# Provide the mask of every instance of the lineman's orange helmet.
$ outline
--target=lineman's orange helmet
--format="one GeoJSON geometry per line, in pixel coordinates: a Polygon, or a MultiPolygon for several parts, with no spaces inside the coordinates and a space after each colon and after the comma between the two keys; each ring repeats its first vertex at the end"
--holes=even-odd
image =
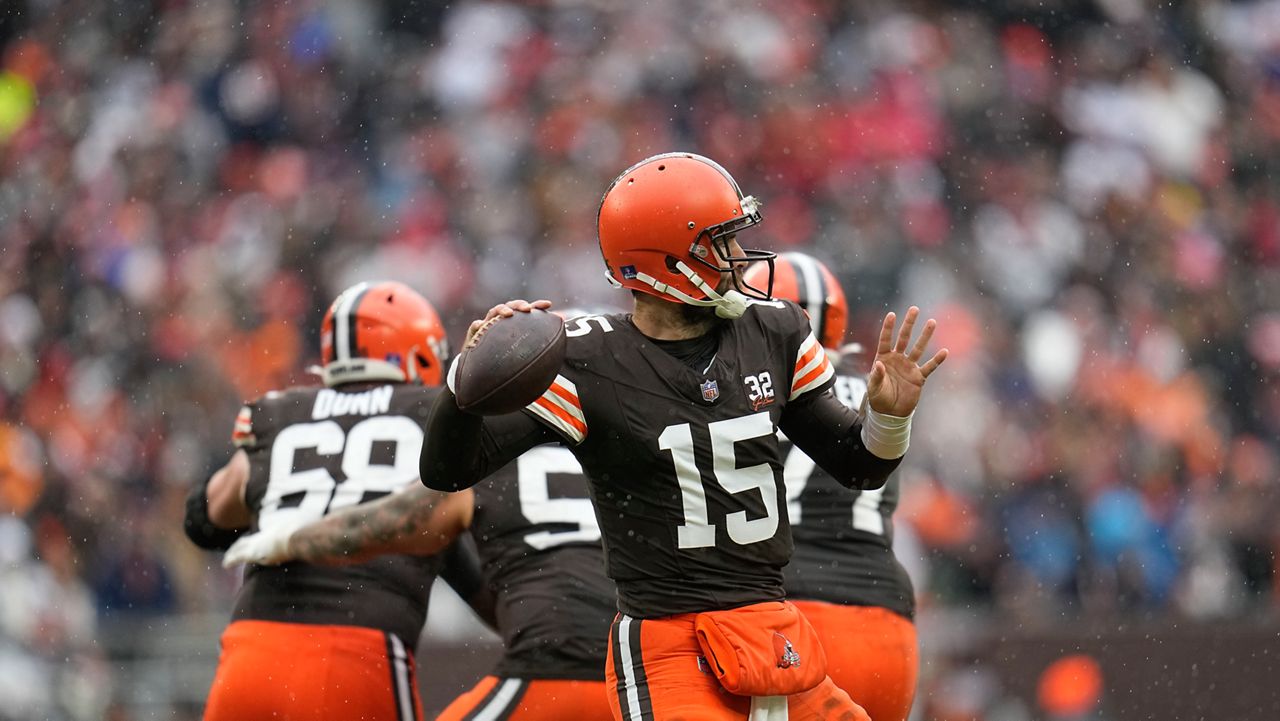
{"type": "MultiPolygon", "coordinates": [[[[795,302],[807,312],[815,336],[824,347],[830,350],[840,350],[846,329],[848,310],[845,294],[833,273],[820,261],[804,253],[788,252],[778,256],[773,271],[773,297],[795,302]]],[[[760,281],[768,268],[756,264],[748,269],[745,275],[747,282],[760,281]]]]}
{"type": "Polygon", "coordinates": [[[386,281],[357,284],[343,291],[334,301],[324,316],[321,331],[322,379],[329,386],[356,381],[419,382],[430,386],[439,385],[443,380],[448,354],[448,343],[444,328],[434,307],[422,296],[401,282],[386,281]]]}
{"type": "Polygon", "coordinates": [[[733,289],[721,294],[716,290],[724,274],[732,272],[733,265],[757,260],[771,264],[775,254],[764,250],[745,250],[741,256],[731,251],[730,241],[739,232],[761,222],[760,205],[752,196],[744,196],[737,184],[725,169],[708,158],[690,153],[667,153],[646,159],[623,172],[607,187],[598,214],[599,241],[610,281],[618,286],[636,290],[673,302],[714,307],[722,317],[738,317],[746,307],[746,296],[767,299],[769,292],[767,279],[763,289],[742,284],[735,276],[733,289]]]}

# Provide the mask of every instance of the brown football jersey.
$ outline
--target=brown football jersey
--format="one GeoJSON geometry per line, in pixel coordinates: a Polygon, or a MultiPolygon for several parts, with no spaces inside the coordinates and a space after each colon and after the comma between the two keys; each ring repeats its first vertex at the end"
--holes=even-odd
{"type": "MultiPolygon", "coordinates": [[[[244,499],[254,514],[256,529],[266,529],[277,523],[318,520],[330,512],[380,498],[418,480],[418,460],[423,438],[422,423],[439,390],[410,384],[361,384],[326,388],[297,388],[271,393],[241,409],[233,435],[235,444],[246,451],[252,465],[244,499]]],[[[407,645],[415,644],[426,616],[429,591],[439,566],[436,559],[392,554],[358,565],[328,567],[297,562],[276,566],[248,566],[233,612],[233,618],[319,624],[354,625],[395,633],[407,645]]]]}
{"type": "Polygon", "coordinates": [[[616,613],[616,591],[605,573],[600,531],[580,465],[569,450],[553,444],[531,449],[474,488],[475,510],[470,529],[480,551],[485,579],[495,594],[498,625],[504,639],[504,653],[493,673],[504,678],[603,680],[609,627],[616,613]]]}
{"type": "Polygon", "coordinates": [[[547,393],[526,411],[560,434],[571,447],[588,476],[604,541],[608,572],[617,584],[620,610],[633,617],[651,617],[744,605],[783,598],[781,569],[791,556],[792,541],[786,518],[783,458],[776,432],[785,407],[805,396],[826,391],[835,373],[798,306],[784,302],[753,302],[744,317],[718,325],[718,348],[706,368],[691,368],[642,335],[626,315],[590,316],[570,322],[567,357],[561,373],[547,393]]]}

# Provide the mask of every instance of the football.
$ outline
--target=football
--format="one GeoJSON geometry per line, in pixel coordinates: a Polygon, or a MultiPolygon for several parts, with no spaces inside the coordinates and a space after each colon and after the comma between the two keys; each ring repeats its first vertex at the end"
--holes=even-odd
{"type": "Polygon", "coordinates": [[[535,401],[553,382],[563,362],[566,352],[567,336],[562,318],[554,313],[536,309],[530,312],[518,312],[507,318],[495,318],[482,327],[476,344],[459,355],[455,371],[454,391],[458,406],[464,411],[480,415],[498,415],[516,411],[535,401]]]}

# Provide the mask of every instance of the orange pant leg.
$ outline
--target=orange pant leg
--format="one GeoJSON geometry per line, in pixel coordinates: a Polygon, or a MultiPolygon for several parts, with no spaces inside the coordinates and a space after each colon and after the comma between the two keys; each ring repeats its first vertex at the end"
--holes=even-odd
{"type": "Polygon", "coordinates": [[[869,717],[868,711],[853,701],[847,693],[835,684],[829,675],[821,684],[813,689],[788,697],[788,721],[872,721],[873,717],[869,717]]]}
{"type": "MultiPolygon", "coordinates": [[[[621,615],[612,626],[609,656],[606,665],[606,679],[610,708],[616,721],[746,721],[751,711],[751,697],[735,695],[725,691],[704,661],[694,633],[694,614],[639,621],[621,615]]],[[[814,689],[787,698],[790,721],[868,721],[867,714],[828,678],[814,689]]]]}
{"type": "Polygon", "coordinates": [[[501,719],[507,721],[608,721],[611,717],[604,681],[500,678],[487,675],[471,690],[458,697],[437,717],[436,721],[470,721],[481,718],[501,719]]]}
{"type": "Polygon", "coordinates": [[[204,721],[254,721],[261,718],[276,721],[324,721],[335,718],[359,719],[363,721],[418,721],[422,714],[414,680],[413,658],[398,639],[379,631],[365,628],[252,621],[235,621],[223,632],[221,658],[204,712],[204,721]]]}
{"type": "Polygon", "coordinates": [[[916,629],[911,621],[886,609],[876,607],[846,606],[821,602],[797,600],[792,602],[804,613],[822,640],[828,663],[828,676],[863,707],[874,721],[905,721],[909,714],[915,694],[918,671],[918,651],[916,629]]]}
{"type": "Polygon", "coordinates": [[[693,630],[693,613],[659,619],[641,620],[619,615],[611,629],[609,654],[606,663],[606,684],[610,708],[616,721],[650,721],[677,718],[681,721],[745,721],[750,708],[750,699],[727,693],[704,663],[693,630]]]}

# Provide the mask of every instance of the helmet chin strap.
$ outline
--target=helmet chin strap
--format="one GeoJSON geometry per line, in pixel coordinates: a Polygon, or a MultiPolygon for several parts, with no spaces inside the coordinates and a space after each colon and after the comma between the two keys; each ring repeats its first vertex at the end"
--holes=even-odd
{"type": "MultiPolygon", "coordinates": [[[[676,261],[676,269],[706,295],[706,299],[697,299],[643,272],[638,272],[635,279],[652,287],[658,292],[671,296],[685,304],[701,307],[714,307],[717,317],[731,320],[741,317],[748,307],[749,299],[739,291],[732,289],[720,294],[686,264],[682,261],[676,261]]],[[[621,286],[612,276],[606,273],[611,283],[621,286]]]]}

